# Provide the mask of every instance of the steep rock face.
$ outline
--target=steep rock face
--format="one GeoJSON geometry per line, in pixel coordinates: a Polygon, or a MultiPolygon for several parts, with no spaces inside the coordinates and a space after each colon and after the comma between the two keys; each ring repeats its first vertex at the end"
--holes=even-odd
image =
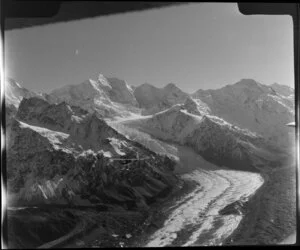
{"type": "Polygon", "coordinates": [[[256,138],[253,136],[238,130],[231,127],[233,125],[220,125],[217,121],[205,116],[199,127],[192,132],[186,139],[185,143],[195,149],[208,160],[220,166],[225,166],[233,169],[237,169],[249,171],[256,171],[254,167],[258,162],[262,162],[264,158],[257,160],[261,156],[260,149],[261,145],[260,144],[261,138],[256,138]]]}
{"type": "Polygon", "coordinates": [[[211,112],[207,104],[206,104],[199,99],[194,99],[190,97],[188,97],[185,102],[183,107],[190,113],[196,115],[201,116],[204,114],[208,114],[211,112]]]}
{"type": "Polygon", "coordinates": [[[64,101],[71,105],[78,106],[90,112],[96,111],[102,117],[107,118],[111,118],[115,116],[128,116],[132,112],[136,111],[137,102],[133,94],[133,91],[128,84],[124,81],[120,80],[116,78],[107,78],[100,74],[97,81],[90,79],[80,84],[76,85],[71,85],[60,88],[53,91],[49,94],[47,100],[53,103],[58,103],[64,101]]]}
{"type": "Polygon", "coordinates": [[[204,115],[200,116],[189,113],[185,106],[178,104],[167,110],[159,113],[149,118],[123,122],[123,124],[139,129],[161,139],[178,143],[183,145],[187,145],[192,147],[202,156],[206,159],[218,165],[236,169],[256,171],[254,167],[260,165],[267,160],[273,161],[271,150],[265,142],[263,138],[247,130],[241,129],[217,117],[209,115],[204,115]]]}
{"type": "Polygon", "coordinates": [[[8,133],[9,142],[7,151],[8,187],[9,194],[11,204],[59,204],[88,205],[100,203],[109,203],[122,205],[132,208],[145,206],[153,201],[162,193],[170,191],[178,179],[172,173],[175,163],[168,158],[155,154],[138,143],[129,140],[109,126],[95,115],[76,107],[72,107],[65,103],[51,104],[38,98],[22,99],[16,118],[13,120],[8,133]]]}
{"type": "Polygon", "coordinates": [[[56,103],[65,102],[69,104],[74,106],[78,106],[90,112],[98,111],[100,115],[104,116],[112,115],[116,115],[116,111],[112,108],[112,103],[109,98],[105,91],[100,87],[101,85],[96,82],[97,81],[89,80],[77,85],[73,85],[65,86],[59,89],[54,90],[49,94],[48,99],[51,103],[56,103]]]}
{"type": "Polygon", "coordinates": [[[163,99],[164,97],[167,101],[169,103],[172,105],[180,103],[182,103],[187,99],[188,95],[181,90],[173,83],[168,83],[163,89],[163,99]]]}
{"type": "Polygon", "coordinates": [[[151,85],[152,84],[145,83],[135,88],[134,93],[134,95],[140,106],[141,107],[148,108],[152,107],[154,103],[158,103],[160,100],[162,95],[159,89],[151,85]]]}
{"type": "Polygon", "coordinates": [[[24,99],[21,103],[16,117],[21,120],[31,125],[49,129],[58,132],[68,133],[70,136],[67,144],[73,144],[86,150],[90,149],[95,150],[110,150],[115,155],[123,155],[121,148],[126,148],[127,139],[108,126],[104,120],[98,118],[95,113],[90,113],[78,107],[69,105],[64,102],[57,104],[50,104],[47,102],[34,97],[29,99],[24,99]]]}
{"type": "Polygon", "coordinates": [[[117,78],[107,78],[108,81],[111,87],[112,87],[110,93],[110,98],[112,101],[121,103],[125,104],[129,104],[133,106],[137,106],[138,104],[133,94],[133,90],[134,91],[124,80],[121,80],[117,78]]]}
{"type": "Polygon", "coordinates": [[[171,83],[167,85],[163,88],[157,88],[147,83],[136,87],[134,91],[134,95],[140,106],[143,110],[142,114],[147,115],[156,113],[167,109],[171,107],[176,104],[182,103],[188,98],[188,94],[185,93],[178,88],[175,84],[171,83]]]}
{"type": "MultiPolygon", "coordinates": [[[[292,96],[288,97],[278,94],[273,87],[264,85],[250,79],[242,79],[241,81],[235,84],[226,86],[220,89],[214,90],[200,90],[192,95],[194,99],[199,99],[207,104],[211,111],[211,114],[222,118],[231,123],[240,127],[246,128],[252,131],[260,134],[273,143],[283,146],[290,145],[292,138],[289,137],[290,132],[289,128],[285,125],[288,122],[294,120],[294,101],[292,96]]],[[[278,90],[280,87],[274,87],[278,90]]]]}
{"type": "Polygon", "coordinates": [[[16,117],[20,120],[33,125],[39,126],[58,131],[69,132],[72,125],[78,123],[88,116],[88,112],[78,107],[68,105],[65,101],[58,104],[51,104],[46,101],[36,98],[30,98],[28,99],[23,99],[18,110],[16,117]]]}

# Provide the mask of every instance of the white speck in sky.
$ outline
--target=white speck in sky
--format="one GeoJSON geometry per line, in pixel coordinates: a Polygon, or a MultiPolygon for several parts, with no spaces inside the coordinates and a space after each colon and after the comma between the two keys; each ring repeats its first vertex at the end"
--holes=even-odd
{"type": "Polygon", "coordinates": [[[76,48],[75,55],[78,55],[79,54],[79,50],[77,49],[76,48]]]}

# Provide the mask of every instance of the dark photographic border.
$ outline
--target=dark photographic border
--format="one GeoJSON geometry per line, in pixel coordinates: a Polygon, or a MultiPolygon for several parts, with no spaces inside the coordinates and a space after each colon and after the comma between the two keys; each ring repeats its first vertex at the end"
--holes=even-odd
{"type": "MultiPolygon", "coordinates": [[[[5,130],[5,126],[6,122],[5,117],[4,82],[4,57],[5,53],[4,44],[4,30],[19,29],[32,26],[41,25],[45,25],[57,22],[65,22],[75,20],[125,12],[138,11],[153,8],[162,8],[172,5],[185,4],[182,2],[154,2],[114,1],[45,1],[7,0],[3,0],[0,7],[1,11],[1,58],[2,65],[0,69],[1,83],[1,149],[1,174],[2,196],[5,200],[6,185],[6,156],[5,141],[5,130]]],[[[299,15],[300,5],[296,3],[238,3],[239,11],[245,15],[291,15],[293,20],[294,40],[294,63],[295,95],[295,124],[296,144],[299,151],[299,98],[300,94],[299,77],[299,47],[300,13],[299,15]]],[[[2,200],[2,247],[6,247],[7,237],[7,221],[4,200],[2,200]]],[[[296,152],[297,156],[296,180],[297,190],[298,190],[296,198],[297,210],[296,218],[299,222],[299,152],[296,152]]],[[[297,228],[296,245],[299,245],[299,223],[297,223],[297,228]]]]}

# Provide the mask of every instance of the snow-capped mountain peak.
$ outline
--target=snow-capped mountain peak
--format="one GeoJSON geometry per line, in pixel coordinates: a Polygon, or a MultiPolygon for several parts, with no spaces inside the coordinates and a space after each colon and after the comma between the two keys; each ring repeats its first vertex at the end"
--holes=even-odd
{"type": "Polygon", "coordinates": [[[129,115],[136,111],[137,102],[133,94],[133,91],[126,82],[114,77],[108,78],[101,74],[100,73],[97,80],[89,79],[77,85],[70,85],[57,89],[53,90],[49,96],[48,100],[53,103],[58,103],[64,101],[74,106],[79,106],[90,112],[96,111],[101,117],[110,118],[129,115]]]}
{"type": "Polygon", "coordinates": [[[103,74],[99,74],[98,77],[98,79],[97,79],[99,83],[100,83],[104,86],[109,87],[107,88],[111,88],[111,87],[107,79],[103,74]]]}
{"type": "Polygon", "coordinates": [[[285,125],[288,121],[293,120],[294,114],[294,104],[293,93],[289,88],[284,86],[282,89],[289,90],[289,98],[278,93],[278,92],[282,91],[279,85],[268,86],[260,83],[252,79],[243,79],[236,83],[216,90],[198,91],[192,96],[196,99],[198,99],[207,104],[212,114],[240,127],[248,129],[253,132],[258,133],[275,142],[276,143],[286,145],[290,144],[290,140],[288,134],[289,132],[285,125]]]}
{"type": "Polygon", "coordinates": [[[23,98],[27,98],[36,96],[42,98],[43,98],[42,94],[37,93],[30,91],[27,89],[21,86],[18,82],[11,78],[6,78],[5,81],[5,100],[7,105],[11,105],[15,107],[16,108],[18,107],[20,103],[23,98]]]}
{"type": "Polygon", "coordinates": [[[172,91],[176,90],[180,90],[175,83],[171,83],[167,84],[164,88],[166,90],[174,90],[172,91]]]}

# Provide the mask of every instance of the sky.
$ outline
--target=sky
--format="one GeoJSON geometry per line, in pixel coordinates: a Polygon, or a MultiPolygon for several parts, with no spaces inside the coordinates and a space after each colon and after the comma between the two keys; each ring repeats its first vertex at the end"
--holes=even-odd
{"type": "Polygon", "coordinates": [[[185,5],[99,17],[14,30],[5,32],[5,67],[6,75],[14,79],[24,87],[36,91],[49,92],[54,89],[69,84],[78,84],[88,79],[96,79],[100,73],[109,77],[116,77],[126,81],[130,85],[138,86],[146,82],[158,87],[162,87],[169,83],[174,83],[185,92],[192,93],[199,89],[214,89],[222,87],[228,84],[233,84],[244,78],[250,78],[267,85],[275,82],[294,87],[293,42],[293,34],[292,17],[276,15],[271,16],[257,15],[246,16],[240,13],[236,3],[190,3],[185,5]]]}

